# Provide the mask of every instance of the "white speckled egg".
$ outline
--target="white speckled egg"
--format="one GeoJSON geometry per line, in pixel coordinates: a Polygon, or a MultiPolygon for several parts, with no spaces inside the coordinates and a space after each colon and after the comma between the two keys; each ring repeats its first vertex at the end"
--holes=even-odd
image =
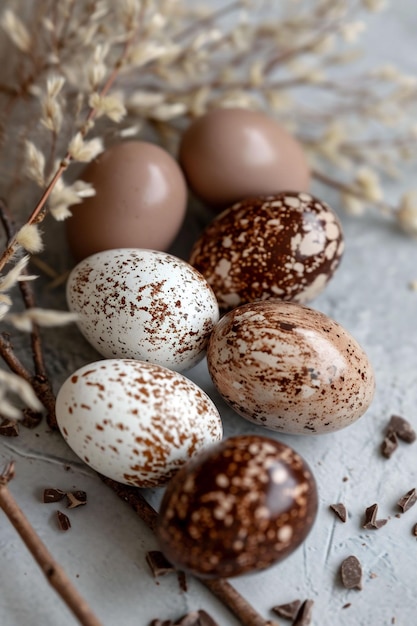
{"type": "Polygon", "coordinates": [[[208,396],[194,383],[178,373],[154,364],[126,359],[109,359],[88,364],[79,369],[64,382],[57,396],[56,407],[57,422],[64,439],[76,454],[95,470],[116,481],[140,487],[155,487],[165,483],[197,452],[209,444],[222,440],[222,424],[218,411],[208,396]]]}
{"type": "Polygon", "coordinates": [[[217,301],[209,285],[200,273],[183,260],[164,252],[138,249],[117,249],[97,253],[83,260],[71,272],[67,285],[67,298],[69,309],[79,314],[79,327],[84,336],[105,358],[132,358],[152,362],[177,371],[181,371],[190,368],[203,358],[209,336],[219,316],[217,301]]]}
{"type": "Polygon", "coordinates": [[[373,398],[375,382],[372,367],[365,352],[352,336],[339,324],[322,313],[294,303],[282,302],[257,302],[238,307],[224,316],[214,330],[209,342],[207,357],[210,374],[220,394],[235,411],[247,419],[267,428],[292,434],[324,433],[337,430],[349,425],[365,413],[373,398]]]}
{"type": "Polygon", "coordinates": [[[342,229],[336,214],[327,204],[307,193],[284,192],[271,196],[263,196],[242,200],[224,211],[207,226],[193,247],[190,257],[190,263],[203,274],[215,293],[221,309],[225,311],[245,303],[260,300],[287,300],[305,303],[315,298],[325,287],[340,264],[344,248],[342,229]]]}

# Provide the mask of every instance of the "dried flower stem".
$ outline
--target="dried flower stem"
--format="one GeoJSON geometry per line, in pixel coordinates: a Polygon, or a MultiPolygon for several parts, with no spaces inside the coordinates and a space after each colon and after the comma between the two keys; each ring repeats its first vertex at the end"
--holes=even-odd
{"type": "Polygon", "coordinates": [[[86,602],[73,585],[62,568],[54,559],[35,531],[9,491],[8,484],[14,475],[14,463],[10,462],[0,476],[0,506],[22,539],[43,572],[49,583],[61,597],[83,626],[101,626],[101,623],[92,611],[86,602]]]}
{"type": "MultiPolygon", "coordinates": [[[[244,597],[240,595],[232,585],[227,581],[223,579],[210,580],[206,579],[197,579],[214,594],[240,621],[243,626],[279,626],[271,620],[266,620],[254,609],[244,597]]],[[[102,481],[111,488],[123,500],[128,503],[152,531],[155,531],[158,519],[158,514],[145,499],[138,488],[126,486],[103,476],[99,475],[102,481]]]]}
{"type": "MultiPolygon", "coordinates": [[[[61,161],[58,167],[34,208],[26,223],[30,225],[41,222],[45,216],[45,206],[56,184],[73,160],[73,158],[68,150],[66,154],[61,161]]],[[[104,97],[112,87],[127,57],[131,47],[135,39],[141,21],[139,18],[138,26],[124,44],[123,49],[111,72],[99,93],[100,97],[104,97]]],[[[18,245],[14,236],[4,250],[0,258],[0,272],[10,260],[13,257],[18,245]]],[[[98,114],[98,109],[94,107],[90,107],[85,121],[80,130],[80,134],[83,139],[91,128],[92,123],[98,114]]]]}
{"type": "MultiPolygon", "coordinates": [[[[355,197],[367,203],[368,200],[365,195],[355,188],[353,184],[346,184],[332,177],[317,170],[313,170],[312,173],[313,178],[329,187],[355,197]]],[[[394,208],[384,202],[373,201],[373,205],[380,210],[382,214],[390,215],[394,212],[394,208]]]]}
{"type": "MultiPolygon", "coordinates": [[[[32,386],[47,411],[47,422],[50,428],[55,429],[57,428],[55,413],[55,399],[46,369],[43,354],[40,331],[36,324],[32,324],[31,340],[33,363],[34,361],[35,374],[33,377],[24,367],[17,358],[13,351],[13,348],[10,342],[4,335],[0,336],[0,354],[12,371],[26,379],[32,386]]],[[[14,234],[14,230],[8,208],[4,200],[0,199],[0,218],[8,238],[11,240],[14,234]]],[[[32,288],[27,281],[19,281],[19,286],[24,304],[27,309],[34,308],[36,304],[32,288]]]]}

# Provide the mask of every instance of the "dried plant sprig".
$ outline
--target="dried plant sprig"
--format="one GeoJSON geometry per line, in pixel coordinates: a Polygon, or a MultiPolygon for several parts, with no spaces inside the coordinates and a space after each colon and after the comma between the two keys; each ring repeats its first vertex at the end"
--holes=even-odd
{"type": "Polygon", "coordinates": [[[43,407],[39,400],[30,383],[19,375],[14,373],[5,371],[0,369],[0,415],[16,420],[23,418],[22,409],[17,407],[15,402],[11,402],[10,393],[21,400],[25,406],[37,412],[42,411],[43,407]]]}
{"type": "Polygon", "coordinates": [[[61,565],[55,560],[26,517],[9,490],[8,484],[13,479],[15,472],[14,462],[10,462],[4,469],[0,477],[0,507],[16,530],[38,564],[49,583],[61,597],[78,620],[84,626],[101,626],[101,622],[95,615],[84,599],[79,593],[68,577],[61,565]]]}

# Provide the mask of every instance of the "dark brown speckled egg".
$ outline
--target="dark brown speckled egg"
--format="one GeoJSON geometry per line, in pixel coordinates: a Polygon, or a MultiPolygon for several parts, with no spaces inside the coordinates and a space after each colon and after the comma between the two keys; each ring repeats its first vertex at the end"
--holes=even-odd
{"type": "Polygon", "coordinates": [[[294,303],[284,302],[257,302],[240,306],[227,313],[214,328],[208,344],[207,361],[210,374],[217,389],[227,403],[238,413],[250,421],[270,429],[292,434],[321,434],[341,429],[351,424],[366,412],[372,400],[375,386],[373,369],[364,350],[346,329],[323,313],[294,303]]]}
{"type": "Polygon", "coordinates": [[[293,449],[278,441],[255,435],[246,435],[230,438],[208,448],[197,455],[179,471],[169,484],[162,500],[157,535],[162,549],[167,558],[179,568],[189,571],[200,577],[231,577],[264,569],[285,558],[299,546],[309,533],[316,516],[318,499],[315,481],[307,464],[293,449]]]}
{"type": "Polygon", "coordinates": [[[224,311],[248,302],[259,300],[289,300],[305,303],[315,298],[325,287],[339,265],[344,247],[341,225],[336,215],[328,205],[307,193],[286,192],[271,196],[266,196],[243,200],[228,208],[208,225],[192,249],[189,263],[203,274],[215,293],[220,307],[224,311]]]}

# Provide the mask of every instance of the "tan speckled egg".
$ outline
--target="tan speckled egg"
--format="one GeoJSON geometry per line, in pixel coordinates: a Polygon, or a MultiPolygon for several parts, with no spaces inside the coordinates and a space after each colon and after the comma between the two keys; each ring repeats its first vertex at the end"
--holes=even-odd
{"type": "Polygon", "coordinates": [[[103,152],[96,160],[89,164],[81,175],[81,179],[94,185],[96,195],[84,199],[82,203],[71,208],[72,217],[65,221],[69,246],[75,260],[79,261],[94,253],[107,249],[122,248],[147,248],[166,251],[173,241],[179,230],[184,218],[187,198],[187,192],[185,179],[179,166],[170,154],[157,145],[140,141],[126,141],[114,145],[103,152]]]}
{"type": "Polygon", "coordinates": [[[168,486],[161,504],[157,533],[160,545],[167,558],[180,569],[188,570],[200,577],[217,577],[226,578],[263,569],[285,558],[303,542],[313,525],[317,510],[317,492],[314,478],[307,464],[293,449],[282,443],[256,435],[234,437],[212,446],[197,455],[179,471],[168,486]]]}
{"type": "Polygon", "coordinates": [[[164,252],[138,249],[105,250],[85,259],[72,270],[67,283],[67,299],[69,310],[78,313],[78,325],[85,338],[106,358],[134,358],[155,363],[179,371],[191,368],[204,357],[209,336],[219,317],[219,311],[214,293],[202,275],[185,261],[164,252]]]}
{"type": "Polygon", "coordinates": [[[66,380],[59,391],[56,403],[56,415],[59,428],[66,442],[81,459],[95,470],[116,481],[139,487],[156,487],[165,483],[195,454],[209,444],[222,440],[222,425],[218,411],[208,396],[195,384],[180,374],[153,364],[132,360],[109,359],[88,364],[79,369],[66,380]]]}
{"type": "Polygon", "coordinates": [[[179,152],[179,161],[186,175],[187,180],[194,193],[204,201],[214,206],[225,206],[249,196],[272,194],[285,190],[308,191],[311,173],[302,145],[273,119],[262,112],[238,108],[217,108],[193,121],[182,137],[179,152]]]}
{"type": "Polygon", "coordinates": [[[215,292],[220,308],[225,311],[244,303],[259,300],[290,300],[305,303],[316,297],[325,287],[339,265],[344,247],[341,225],[336,215],[327,204],[306,193],[284,192],[274,196],[253,198],[237,203],[223,212],[207,226],[191,250],[190,263],[202,273],[215,292]]]}
{"type": "Polygon", "coordinates": [[[240,306],[224,316],[214,330],[209,342],[207,357],[211,377],[220,394],[235,411],[250,421],[270,429],[292,434],[321,434],[346,427],[363,415],[372,401],[375,386],[373,370],[365,352],[352,336],[339,324],[322,313],[294,303],[280,302],[258,302],[240,306]]]}

